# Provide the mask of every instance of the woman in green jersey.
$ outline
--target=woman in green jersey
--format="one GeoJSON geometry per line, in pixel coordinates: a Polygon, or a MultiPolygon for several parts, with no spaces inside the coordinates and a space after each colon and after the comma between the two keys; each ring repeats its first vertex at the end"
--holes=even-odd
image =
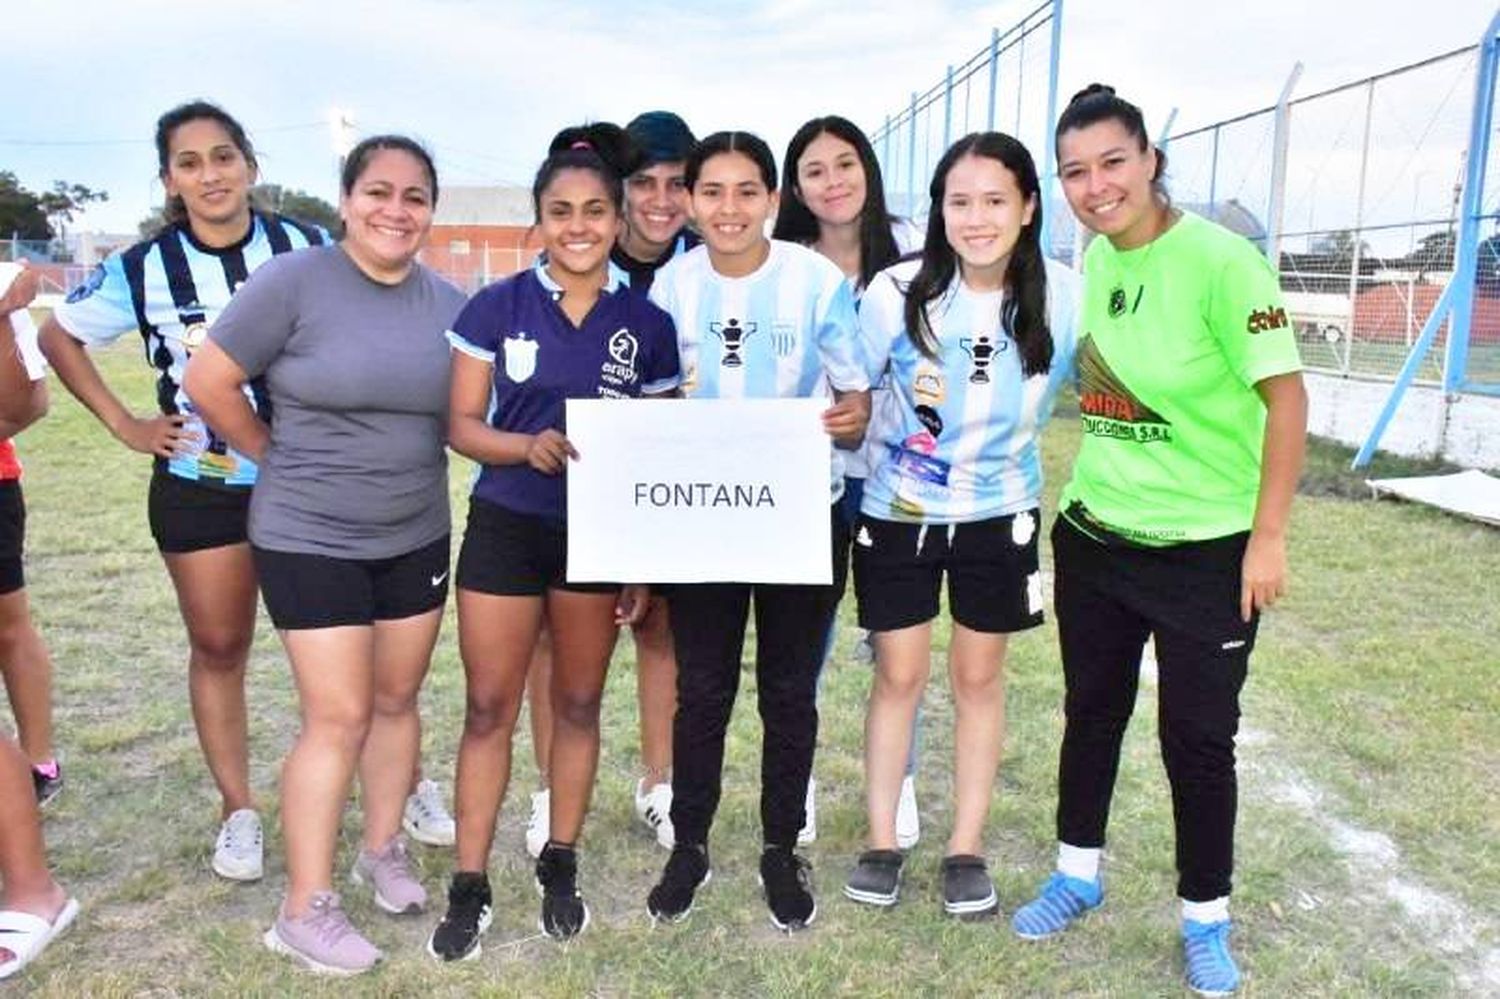
{"type": "Polygon", "coordinates": [[[1055,600],[1066,685],[1066,725],[1060,760],[1057,869],[1036,899],[1016,912],[1012,927],[1027,940],[1053,936],[1103,901],[1099,864],[1122,739],[1133,707],[1144,643],[1153,638],[1159,673],[1159,738],[1172,792],[1188,986],[1203,995],[1226,995],[1238,987],[1240,975],[1227,946],[1236,794],[1234,742],[1242,686],[1261,610],[1282,595],[1287,578],[1286,527],[1303,456],[1307,404],[1297,352],[1274,268],[1248,241],[1208,221],[1173,208],[1161,184],[1166,155],[1150,146],[1140,110],[1097,83],[1076,95],[1056,126],[1057,157],[1064,194],[1077,217],[1098,236],[1087,249],[1077,358],[1083,441],[1054,526],[1055,600]]]}

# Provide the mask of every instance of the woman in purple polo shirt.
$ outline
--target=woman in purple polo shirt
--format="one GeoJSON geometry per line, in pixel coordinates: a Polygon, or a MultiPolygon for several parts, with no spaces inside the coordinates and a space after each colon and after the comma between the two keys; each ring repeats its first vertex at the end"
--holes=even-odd
{"type": "Polygon", "coordinates": [[[577,841],[592,790],[599,752],[599,705],[618,626],[639,617],[646,596],[633,587],[566,582],[565,468],[578,455],[563,431],[566,399],[670,395],[680,382],[675,332],[669,316],[611,275],[609,257],[622,225],[622,179],[629,165],[623,133],[614,125],[597,124],[560,133],[531,188],[545,253],[533,268],[483,289],[460,314],[449,336],[453,349],[450,445],[481,464],[456,574],[461,650],[467,681],[467,707],[457,775],[457,860],[446,914],[431,936],[428,950],[436,957],[453,961],[477,954],[492,911],[486,864],[510,771],[511,745],[531,656],[544,620],[553,645],[550,837],[536,864],[536,877],[543,892],[541,928],[553,938],[568,939],[585,929],[590,915],[577,889],[577,841]]]}

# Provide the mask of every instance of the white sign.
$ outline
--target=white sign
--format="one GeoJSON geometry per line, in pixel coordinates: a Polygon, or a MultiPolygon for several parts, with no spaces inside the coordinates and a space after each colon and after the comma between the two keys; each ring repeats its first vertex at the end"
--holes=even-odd
{"type": "Polygon", "coordinates": [[[716,582],[831,584],[830,441],[820,422],[826,399],[672,400],[567,400],[566,434],[580,455],[567,469],[568,537],[567,579],[574,582],[671,583],[716,582]]]}

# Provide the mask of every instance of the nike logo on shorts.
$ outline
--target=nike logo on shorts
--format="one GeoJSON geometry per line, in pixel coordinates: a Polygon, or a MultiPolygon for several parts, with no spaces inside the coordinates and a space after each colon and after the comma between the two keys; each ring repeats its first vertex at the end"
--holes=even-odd
{"type": "Polygon", "coordinates": [[[441,585],[448,576],[448,571],[445,570],[443,573],[434,575],[431,578],[431,586],[435,588],[441,585]]]}

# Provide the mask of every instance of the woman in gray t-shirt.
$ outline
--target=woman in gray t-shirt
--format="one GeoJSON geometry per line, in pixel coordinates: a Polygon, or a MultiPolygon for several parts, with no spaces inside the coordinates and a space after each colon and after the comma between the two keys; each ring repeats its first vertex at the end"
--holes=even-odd
{"type": "Polygon", "coordinates": [[[399,136],[379,136],[360,142],[346,160],[341,208],[347,231],[342,244],[286,255],[261,269],[226,309],[186,373],[189,391],[204,415],[237,448],[257,459],[262,471],[251,501],[249,532],[262,594],[287,651],[300,694],[303,725],[283,771],[282,812],[289,882],[287,896],[264,942],[316,969],[352,973],[373,967],[381,953],[350,925],[332,888],[333,860],[342,811],[357,766],[366,826],[352,879],[372,885],[377,906],[392,913],[421,911],[427,894],[410,870],[398,828],[420,745],[416,696],[429,665],[448,588],[449,518],[445,449],[449,361],[445,333],[465,301],[461,292],[415,261],[432,221],[438,186],[431,158],[417,143],[399,136]],[[274,416],[269,428],[252,415],[238,386],[263,375],[274,416]]]}

